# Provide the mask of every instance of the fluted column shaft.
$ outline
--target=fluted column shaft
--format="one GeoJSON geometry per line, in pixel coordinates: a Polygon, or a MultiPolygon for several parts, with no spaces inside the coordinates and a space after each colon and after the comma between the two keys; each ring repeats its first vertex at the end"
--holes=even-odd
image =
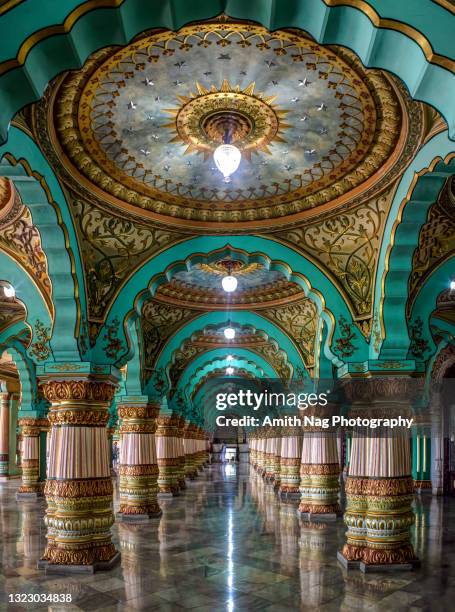
{"type": "Polygon", "coordinates": [[[22,456],[21,460],[22,474],[22,483],[17,493],[17,499],[32,499],[43,495],[44,483],[39,480],[40,476],[39,472],[40,462],[40,432],[49,428],[49,422],[47,418],[29,417],[19,419],[19,425],[21,429],[22,441],[22,456]]]}
{"type": "Polygon", "coordinates": [[[120,432],[121,437],[119,475],[119,486],[120,500],[119,519],[130,521],[146,520],[160,515],[161,511],[157,501],[158,485],[158,468],[155,438],[154,434],[157,427],[157,418],[159,410],[159,403],[136,403],[133,398],[127,402],[123,401],[118,408],[118,414],[121,421],[120,432]]]}
{"type": "Polygon", "coordinates": [[[46,519],[48,543],[40,566],[45,567],[52,566],[54,571],[81,571],[81,566],[90,571],[109,567],[118,560],[119,556],[111,540],[111,527],[114,521],[112,506],[113,489],[109,466],[109,453],[106,429],[108,418],[108,408],[115,392],[114,379],[107,376],[101,379],[88,374],[81,379],[74,377],[74,372],[56,380],[46,376],[41,379],[45,397],[51,404],[48,415],[51,427],[49,449],[49,466],[45,492],[47,504],[46,519]]]}

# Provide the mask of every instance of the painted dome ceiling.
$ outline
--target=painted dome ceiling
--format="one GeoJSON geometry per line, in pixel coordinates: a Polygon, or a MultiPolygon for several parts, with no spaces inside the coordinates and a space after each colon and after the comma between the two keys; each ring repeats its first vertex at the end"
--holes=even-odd
{"type": "Polygon", "coordinates": [[[176,272],[169,283],[160,286],[156,295],[157,299],[201,307],[218,308],[225,309],[227,304],[232,308],[243,308],[247,306],[266,307],[295,299],[300,299],[305,295],[297,283],[288,280],[282,271],[270,270],[260,263],[244,263],[238,260],[222,260],[211,263],[198,263],[191,266],[188,270],[176,272]],[[239,282],[235,293],[227,294],[222,288],[221,279],[228,274],[230,269],[239,282]]]}
{"type": "Polygon", "coordinates": [[[93,55],[80,70],[57,79],[49,95],[45,111],[54,115],[55,129],[49,133],[53,148],[63,165],[63,177],[110,205],[153,220],[190,229],[230,228],[266,227],[276,223],[289,223],[352,200],[352,189],[358,198],[377,184],[386,185],[405,146],[407,125],[402,119],[403,98],[394,80],[379,71],[365,71],[350,52],[337,48],[322,47],[295,31],[270,32],[257,25],[215,22],[189,26],[176,33],[165,31],[144,36],[122,49],[107,48],[93,55]],[[242,152],[242,160],[230,183],[225,184],[213,161],[213,151],[222,141],[227,122],[233,141],[242,152]]]}

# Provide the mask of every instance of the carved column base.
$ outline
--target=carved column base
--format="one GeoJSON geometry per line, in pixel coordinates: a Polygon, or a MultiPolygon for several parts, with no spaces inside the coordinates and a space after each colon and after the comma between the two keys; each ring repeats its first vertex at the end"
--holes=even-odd
{"type": "Polygon", "coordinates": [[[38,499],[44,497],[44,482],[38,482],[31,485],[25,485],[23,483],[16,493],[16,501],[33,501],[38,499]]]}
{"type": "Polygon", "coordinates": [[[3,480],[8,480],[9,478],[9,455],[6,453],[1,453],[0,456],[0,481],[3,480]]]}
{"type": "Polygon", "coordinates": [[[159,517],[161,514],[161,510],[157,500],[158,486],[157,487],[158,469],[158,465],[133,466],[120,465],[119,491],[120,495],[120,506],[117,518],[128,521],[136,522],[142,520],[159,517]]]}
{"type": "Polygon", "coordinates": [[[170,458],[162,459],[158,458],[158,465],[159,472],[158,481],[158,495],[170,495],[174,496],[178,495],[180,491],[179,480],[179,476],[180,462],[179,458],[170,458]]]}
{"type": "Polygon", "coordinates": [[[301,515],[311,515],[311,520],[335,520],[337,516],[341,515],[341,510],[338,499],[339,489],[339,473],[340,469],[338,463],[334,464],[302,464],[301,469],[301,483],[300,487],[301,497],[301,502],[298,510],[301,515]]]}
{"type": "Polygon", "coordinates": [[[91,573],[103,569],[108,569],[118,562],[120,556],[111,540],[110,528],[113,523],[112,506],[112,482],[109,477],[83,480],[48,480],[44,488],[48,504],[45,521],[48,529],[47,537],[48,541],[44,554],[37,567],[59,573],[91,573]]]}
{"type": "Polygon", "coordinates": [[[414,480],[414,488],[416,492],[416,493],[420,494],[423,492],[431,492],[433,487],[432,486],[432,481],[430,480],[414,480]]]}
{"type": "Polygon", "coordinates": [[[410,541],[409,527],[414,523],[414,515],[411,508],[413,496],[413,482],[410,476],[390,478],[348,478],[346,483],[347,507],[344,519],[347,526],[347,542],[338,554],[339,561],[348,569],[357,568],[363,572],[403,570],[411,570],[420,565],[410,541]]]}
{"type": "Polygon", "coordinates": [[[281,457],[280,464],[280,480],[279,493],[282,498],[300,498],[300,457],[292,458],[285,458],[281,457]]]}
{"type": "Polygon", "coordinates": [[[183,455],[179,456],[179,457],[177,477],[177,483],[180,491],[181,490],[182,491],[186,489],[185,473],[185,457],[186,456],[183,455]]]}
{"type": "Polygon", "coordinates": [[[107,561],[96,561],[91,564],[75,564],[71,563],[71,559],[79,558],[79,552],[75,552],[73,557],[72,555],[57,558],[62,560],[60,561],[53,560],[55,561],[50,562],[44,559],[39,560],[37,564],[38,569],[43,569],[49,572],[59,574],[65,574],[72,573],[79,574],[83,573],[88,574],[93,574],[98,571],[106,571],[111,569],[119,563],[121,557],[120,552],[116,551],[114,555],[107,561]],[[66,564],[62,559],[70,559],[70,563],[66,564]]]}

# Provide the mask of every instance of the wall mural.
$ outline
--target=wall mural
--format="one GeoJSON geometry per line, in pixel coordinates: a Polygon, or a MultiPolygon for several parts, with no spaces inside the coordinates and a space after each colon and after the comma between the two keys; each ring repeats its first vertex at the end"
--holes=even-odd
{"type": "Polygon", "coordinates": [[[89,202],[78,197],[73,193],[68,193],[70,200],[82,249],[84,253],[84,262],[87,287],[89,316],[92,319],[102,319],[109,304],[122,284],[139,265],[166,247],[177,241],[181,236],[175,233],[155,228],[149,228],[124,218],[105,213],[89,202]]]}
{"type": "Polygon", "coordinates": [[[141,355],[145,382],[152,376],[154,370],[156,358],[170,336],[184,324],[197,316],[200,312],[193,310],[183,308],[179,308],[159,303],[152,300],[143,305],[140,321],[141,341],[141,355]]]}
{"type": "Polygon", "coordinates": [[[365,325],[365,317],[371,317],[372,302],[376,263],[376,254],[379,247],[384,221],[389,207],[393,189],[388,191],[354,210],[335,215],[319,222],[294,229],[280,235],[283,239],[296,245],[303,251],[324,265],[341,286],[347,296],[355,316],[364,321],[359,325],[365,336],[369,336],[369,324],[365,325]]]}
{"type": "Polygon", "coordinates": [[[30,211],[22,202],[19,195],[10,181],[0,178],[0,248],[11,256],[24,268],[37,284],[48,304],[52,309],[52,285],[49,277],[46,257],[41,245],[41,240],[38,230],[33,224],[30,211]]]}
{"type": "Polygon", "coordinates": [[[409,295],[406,308],[408,315],[418,292],[428,277],[448,256],[453,255],[455,247],[455,184],[453,176],[447,183],[436,202],[432,205],[428,213],[427,221],[421,229],[419,237],[419,243],[414,252],[412,267],[412,272],[409,279],[409,295]]]}
{"type": "Polygon", "coordinates": [[[318,323],[318,314],[316,306],[311,299],[306,298],[298,304],[280,308],[267,310],[267,317],[281,326],[295,341],[299,349],[303,356],[305,364],[309,369],[314,367],[315,342],[318,323]]]}

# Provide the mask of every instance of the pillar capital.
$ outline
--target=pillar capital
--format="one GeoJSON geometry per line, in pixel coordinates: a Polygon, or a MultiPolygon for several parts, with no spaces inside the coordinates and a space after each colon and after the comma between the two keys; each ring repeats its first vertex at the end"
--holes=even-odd
{"type": "Polygon", "coordinates": [[[49,418],[45,417],[20,417],[18,420],[18,424],[21,429],[22,434],[28,436],[39,436],[41,431],[48,431],[50,426],[49,418]]]}

